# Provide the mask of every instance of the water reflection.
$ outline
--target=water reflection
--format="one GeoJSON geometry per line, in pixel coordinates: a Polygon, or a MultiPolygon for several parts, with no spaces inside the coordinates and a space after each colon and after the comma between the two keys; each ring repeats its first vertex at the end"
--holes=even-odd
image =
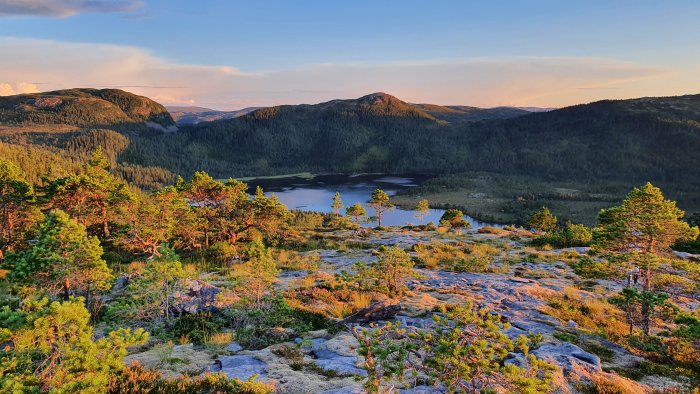
{"type": "MultiPolygon", "coordinates": [[[[375,175],[348,176],[343,175],[321,175],[310,179],[296,178],[296,177],[276,179],[260,179],[247,182],[252,193],[257,186],[262,186],[266,195],[276,194],[280,201],[292,209],[326,212],[332,212],[331,204],[335,192],[339,192],[342,200],[346,207],[359,202],[366,208],[368,215],[375,215],[374,210],[367,205],[373,190],[380,188],[386,191],[388,195],[393,196],[400,190],[418,185],[429,178],[423,176],[401,177],[397,176],[375,175]]],[[[392,226],[401,226],[409,224],[426,224],[430,222],[437,224],[444,211],[440,209],[431,209],[425,217],[418,219],[414,210],[395,208],[390,211],[384,213],[382,220],[383,225],[392,226]]],[[[476,228],[491,224],[477,221],[470,217],[465,216],[472,226],[476,228]]],[[[376,226],[376,222],[363,225],[369,227],[376,226]]]]}

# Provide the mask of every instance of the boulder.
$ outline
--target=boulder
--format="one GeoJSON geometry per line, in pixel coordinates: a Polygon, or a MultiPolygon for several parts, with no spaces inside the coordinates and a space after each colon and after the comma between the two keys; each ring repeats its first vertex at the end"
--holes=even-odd
{"type": "Polygon", "coordinates": [[[570,373],[575,366],[580,366],[595,372],[602,372],[601,360],[598,356],[587,352],[575,345],[570,343],[564,343],[559,345],[553,344],[544,344],[538,348],[530,352],[537,357],[553,363],[559,365],[566,374],[570,373]]]}
{"type": "Polygon", "coordinates": [[[172,293],[174,301],[173,308],[177,311],[183,313],[194,314],[206,311],[216,311],[233,303],[240,298],[231,291],[222,289],[207,282],[200,280],[187,278],[180,285],[180,289],[172,293]]]}
{"type": "Polygon", "coordinates": [[[368,372],[358,367],[360,360],[354,349],[359,345],[352,335],[346,333],[333,338],[329,341],[321,338],[313,339],[310,346],[310,353],[317,365],[325,371],[334,371],[341,375],[353,375],[366,376],[368,372]]]}
{"type": "Polygon", "coordinates": [[[380,320],[390,320],[394,318],[398,312],[400,312],[402,308],[396,300],[389,299],[380,301],[360,310],[354,314],[347,317],[340,322],[343,324],[362,324],[380,320]]]}
{"type": "Polygon", "coordinates": [[[236,353],[244,349],[243,348],[240,344],[236,343],[238,342],[234,342],[230,344],[229,344],[226,350],[233,353],[236,353]]]}
{"type": "Polygon", "coordinates": [[[257,375],[258,378],[265,378],[266,376],[265,370],[268,365],[264,362],[251,355],[235,355],[233,356],[220,356],[218,360],[221,370],[224,373],[230,378],[237,378],[241,380],[246,381],[252,377],[257,375]]]}

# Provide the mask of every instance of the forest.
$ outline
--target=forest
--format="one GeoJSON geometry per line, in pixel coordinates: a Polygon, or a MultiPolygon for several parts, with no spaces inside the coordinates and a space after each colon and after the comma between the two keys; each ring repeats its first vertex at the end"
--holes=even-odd
{"type": "MultiPolygon", "coordinates": [[[[519,393],[547,393],[570,388],[596,393],[689,392],[700,382],[700,320],[696,307],[700,270],[696,254],[683,257],[676,251],[700,249],[697,224],[651,183],[633,189],[620,204],[600,212],[595,227],[560,222],[546,207],[535,211],[524,228],[470,228],[459,209],[448,209],[438,224],[382,228],[381,214],[394,207],[390,196],[378,188],[368,202],[380,226],[363,230],[358,223],[369,215],[362,205],[345,206],[338,195],[330,203],[332,214],[292,211],[261,189],[249,196],[246,184],[231,178],[223,183],[200,171],[148,193],[125,182],[100,146],[82,164],[42,174],[40,182],[32,182],[14,161],[0,158],[1,279],[0,284],[0,386],[4,392],[107,393],[250,393],[323,391],[337,389],[382,392],[399,387],[432,387],[444,391],[478,393],[490,390],[519,393]],[[662,392],[648,382],[661,376],[666,380],[662,392]],[[499,288],[499,299],[491,300],[490,288],[499,288]],[[577,356],[570,359],[561,355],[573,351],[577,356]]],[[[431,207],[426,199],[416,208],[417,216],[431,207]]]]}

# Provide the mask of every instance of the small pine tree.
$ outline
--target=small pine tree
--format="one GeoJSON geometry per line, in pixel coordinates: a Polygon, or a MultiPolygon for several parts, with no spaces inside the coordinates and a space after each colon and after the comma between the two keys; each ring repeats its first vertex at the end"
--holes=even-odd
{"type": "Polygon", "coordinates": [[[78,298],[63,302],[53,302],[49,305],[46,299],[36,302],[25,302],[26,311],[19,311],[29,323],[15,330],[3,329],[3,342],[13,344],[3,351],[2,372],[0,376],[0,387],[15,393],[25,392],[78,393],[105,393],[111,377],[124,368],[123,358],[127,353],[126,347],[145,343],[149,334],[140,329],[133,332],[127,329],[118,329],[99,339],[94,339],[93,328],[89,325],[90,315],[83,304],[83,300],[78,298]]]}
{"type": "Polygon", "coordinates": [[[551,212],[548,208],[543,207],[531,215],[528,221],[528,226],[539,231],[548,232],[556,229],[558,219],[551,212]]]}
{"type": "Polygon", "coordinates": [[[89,303],[91,295],[95,292],[109,289],[112,276],[111,271],[102,257],[103,250],[97,237],[86,235],[85,227],[68,217],[65,212],[58,210],[47,213],[43,221],[39,223],[38,233],[30,248],[23,252],[9,254],[6,261],[11,269],[10,280],[44,288],[54,295],[61,293],[66,301],[73,294],[85,295],[89,303]]]}
{"type": "Polygon", "coordinates": [[[421,222],[422,222],[429,212],[430,209],[428,200],[426,199],[421,199],[418,203],[415,209],[416,213],[415,214],[416,218],[421,222]]]}
{"type": "Polygon", "coordinates": [[[394,206],[390,201],[390,199],[387,193],[381,189],[377,189],[372,192],[370,202],[369,200],[369,205],[374,209],[377,214],[378,226],[381,227],[383,213],[393,208],[394,206]]]}
{"type": "Polygon", "coordinates": [[[469,228],[472,226],[464,218],[464,214],[460,210],[456,209],[447,209],[442,216],[439,222],[441,226],[449,228],[469,228]]]}
{"type": "Polygon", "coordinates": [[[356,203],[351,206],[346,208],[346,215],[350,217],[355,224],[359,225],[362,219],[366,217],[367,214],[365,209],[360,203],[356,203]]]}
{"type": "Polygon", "coordinates": [[[332,207],[333,211],[336,216],[340,216],[340,212],[343,207],[343,203],[340,196],[339,192],[335,192],[335,194],[333,198],[332,207]]]}
{"type": "MultiPolygon", "coordinates": [[[[365,358],[364,368],[369,374],[364,386],[370,392],[383,392],[389,388],[393,389],[397,383],[405,383],[404,378],[422,373],[431,385],[445,385],[448,392],[472,393],[511,392],[537,394],[551,393],[555,366],[529,355],[527,365],[520,367],[503,362],[509,353],[514,351],[514,344],[503,331],[507,326],[498,315],[493,314],[484,308],[480,309],[469,304],[465,306],[453,306],[444,316],[434,316],[433,328],[420,329],[401,326],[397,323],[389,323],[371,330],[357,327],[352,330],[360,345],[357,352],[365,358]]],[[[528,350],[526,340],[518,340],[519,350],[526,354],[528,350]]]]}

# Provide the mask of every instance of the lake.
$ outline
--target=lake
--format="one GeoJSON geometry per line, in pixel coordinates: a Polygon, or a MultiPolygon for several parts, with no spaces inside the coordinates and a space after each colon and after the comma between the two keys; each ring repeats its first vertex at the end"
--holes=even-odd
{"type": "MultiPolygon", "coordinates": [[[[377,214],[367,204],[373,191],[378,188],[382,189],[390,196],[395,195],[398,191],[408,188],[417,186],[430,178],[425,176],[357,175],[318,175],[310,178],[305,177],[259,178],[247,181],[250,187],[249,192],[254,193],[256,187],[261,186],[267,196],[274,194],[290,209],[326,212],[332,212],[331,204],[335,192],[339,192],[345,208],[358,202],[365,206],[369,217],[377,214]]],[[[388,226],[401,226],[409,224],[426,224],[430,222],[437,224],[445,210],[432,208],[422,220],[417,219],[415,210],[402,209],[397,207],[383,214],[382,224],[388,226]]],[[[493,224],[481,222],[465,215],[465,219],[475,228],[493,224]]],[[[377,226],[377,222],[362,224],[369,227],[377,226]]]]}

